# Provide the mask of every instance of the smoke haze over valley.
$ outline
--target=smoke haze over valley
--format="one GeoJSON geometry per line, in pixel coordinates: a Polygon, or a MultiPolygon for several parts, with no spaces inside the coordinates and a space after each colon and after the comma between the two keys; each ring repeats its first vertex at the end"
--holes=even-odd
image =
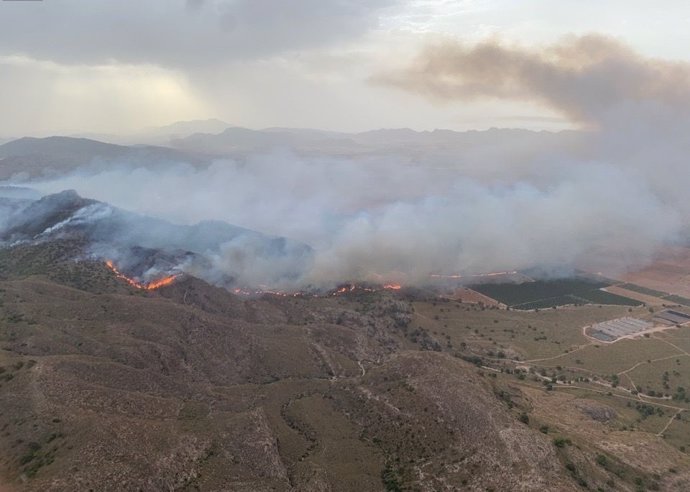
{"type": "MultiPolygon", "coordinates": [[[[178,155],[173,159],[157,156],[155,162],[115,155],[105,160],[93,149],[82,165],[49,179],[39,176],[9,180],[49,194],[68,189],[121,208],[182,224],[216,220],[305,243],[314,248],[314,261],[292,280],[294,288],[351,281],[425,282],[431,274],[471,274],[507,270],[538,269],[546,275],[566,275],[578,269],[619,273],[646,265],[662,247],[687,242],[690,206],[685,197],[690,181],[686,168],[686,109],[690,104],[690,65],[642,58],[616,42],[598,36],[574,39],[538,51],[487,44],[469,48],[454,44],[428,48],[410,69],[385,76],[384,82],[437,98],[527,97],[546,103],[587,128],[557,133],[494,129],[482,132],[383,130],[354,134],[281,129],[255,131],[231,128],[217,134],[198,134],[170,141],[178,155]]],[[[220,253],[214,266],[231,271],[233,259],[220,253]]],[[[81,143],[65,140],[66,149],[81,143]]],[[[8,148],[6,160],[18,158],[8,148]]],[[[262,274],[260,283],[273,283],[262,274]]],[[[257,284],[249,275],[244,281],[257,284]]]]}
{"type": "MultiPolygon", "coordinates": [[[[234,122],[289,124],[255,131],[214,119],[187,121],[162,126],[127,123],[122,116],[82,116],[100,124],[71,126],[70,137],[24,138],[0,145],[1,174],[7,184],[26,186],[46,195],[72,189],[84,197],[180,225],[218,221],[306,244],[313,249],[313,259],[285,284],[284,266],[275,264],[276,275],[253,276],[232,247],[197,252],[214,256],[214,267],[228,274],[245,271],[243,282],[295,289],[354,281],[387,281],[422,284],[433,274],[464,274],[532,269],[546,276],[568,275],[580,269],[617,275],[644,267],[668,246],[685,245],[689,239],[690,203],[686,198],[690,177],[687,167],[690,96],[690,61],[678,59],[675,51],[641,43],[635,24],[622,28],[610,22],[596,34],[576,23],[582,12],[563,7],[572,16],[572,28],[551,36],[539,30],[515,38],[507,27],[504,35],[450,35],[443,26],[452,19],[491,18],[497,27],[511,24],[497,12],[512,12],[518,23],[524,13],[500,2],[474,10],[467,1],[446,12],[440,5],[398,1],[329,3],[313,8],[302,5],[288,17],[305,32],[289,42],[276,23],[285,7],[266,8],[218,0],[186,3],[171,11],[156,33],[165,37],[172,25],[196,38],[196,44],[166,51],[147,45],[138,52],[130,42],[106,39],[93,30],[124,7],[95,5],[83,14],[93,23],[78,30],[94,37],[92,46],[54,46],[41,36],[27,40],[23,51],[9,33],[34,22],[13,6],[7,6],[5,63],[12,77],[38,70],[52,89],[69,80],[97,81],[110,69],[110,80],[137,80],[142,92],[134,98],[124,88],[111,91],[126,106],[154,87],[165,88],[144,114],[164,114],[152,107],[165,101],[182,116],[191,108],[206,116],[211,103],[234,122]],[[271,105],[272,118],[265,117],[266,108],[257,100],[251,110],[233,102],[239,94],[254,98],[251,83],[261,83],[266,97],[300,101],[308,93],[314,98],[300,108],[318,107],[325,96],[332,121],[323,128],[360,128],[359,132],[293,129],[297,126],[319,126],[319,117],[301,119],[302,112],[281,102],[271,105]],[[465,131],[449,111],[474,120],[470,128],[505,127],[465,131]],[[364,124],[351,113],[366,115],[365,106],[381,109],[364,124]],[[447,125],[457,130],[416,131],[403,127],[436,128],[447,125]],[[356,80],[347,78],[338,63],[353,67],[356,80]],[[385,46],[395,55],[383,61],[377,53],[385,46]],[[221,88],[218,81],[236,79],[236,86],[221,88]],[[286,80],[286,88],[273,87],[273,80],[286,80]],[[342,110],[347,100],[360,111],[342,110]],[[233,47],[222,55],[218,43],[233,47]],[[238,39],[254,48],[239,49],[238,39]],[[400,129],[375,130],[376,124],[400,129]],[[394,116],[395,125],[379,115],[394,116]],[[323,94],[325,86],[339,93],[323,94]]],[[[36,16],[65,15],[47,4],[36,16]]],[[[130,26],[132,39],[143,39],[142,26],[130,26]]],[[[156,9],[150,5],[141,11],[142,19],[152,18],[156,9]]],[[[50,33],[60,37],[62,28],[51,23],[50,33]]],[[[46,134],[38,125],[33,133],[46,134]]]]}

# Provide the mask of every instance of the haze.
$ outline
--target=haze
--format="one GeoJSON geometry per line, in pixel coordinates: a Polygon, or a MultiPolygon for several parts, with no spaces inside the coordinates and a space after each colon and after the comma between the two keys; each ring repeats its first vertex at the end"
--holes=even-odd
{"type": "MultiPolygon", "coordinates": [[[[303,242],[316,249],[314,264],[296,281],[301,285],[357,280],[421,281],[434,273],[470,273],[535,268],[551,276],[584,268],[592,271],[623,272],[646,265],[663,247],[687,243],[690,211],[686,195],[690,179],[687,167],[690,96],[690,65],[680,47],[687,45],[689,9],[683,2],[666,2],[663,16],[645,2],[564,2],[450,1],[207,1],[175,2],[5,2],[0,6],[1,132],[9,137],[55,134],[80,135],[108,142],[163,145],[171,150],[153,164],[139,157],[93,158],[62,173],[37,176],[15,173],[10,180],[49,193],[70,189],[121,208],[185,224],[212,219],[303,242]],[[492,126],[549,132],[509,130],[458,133],[492,126]],[[385,127],[456,131],[370,131],[385,127]],[[281,130],[274,127],[315,128],[320,130],[281,130]],[[194,120],[157,128],[177,120],[194,120]]],[[[261,264],[262,279],[252,278],[252,261],[242,267],[246,283],[270,282],[271,265],[261,264]]],[[[236,268],[236,257],[219,250],[213,268],[236,268]]]]}

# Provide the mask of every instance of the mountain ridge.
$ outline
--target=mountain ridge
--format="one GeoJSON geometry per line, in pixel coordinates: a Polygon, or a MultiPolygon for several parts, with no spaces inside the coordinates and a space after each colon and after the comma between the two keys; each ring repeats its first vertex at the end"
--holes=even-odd
{"type": "Polygon", "coordinates": [[[86,243],[83,254],[96,258],[114,260],[125,271],[139,278],[188,270],[210,281],[228,286],[235,281],[248,281],[234,266],[250,272],[252,262],[275,262],[284,266],[282,270],[276,268],[274,281],[298,277],[311,261],[313,251],[309,246],[286,238],[270,236],[248,229],[217,221],[206,221],[193,225],[176,225],[166,221],[125,211],[96,200],[82,198],[73,189],[45,196],[37,200],[22,203],[12,211],[0,232],[0,240],[7,244],[43,242],[58,239],[77,239],[86,243]],[[244,258],[241,264],[237,261],[222,269],[218,264],[224,256],[236,254],[244,258]]]}

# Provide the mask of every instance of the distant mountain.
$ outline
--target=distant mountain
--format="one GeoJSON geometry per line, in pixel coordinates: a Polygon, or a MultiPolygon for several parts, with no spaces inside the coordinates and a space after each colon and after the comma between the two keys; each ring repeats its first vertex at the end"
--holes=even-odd
{"type": "Polygon", "coordinates": [[[0,158],[27,156],[45,154],[50,154],[59,158],[68,157],[72,158],[84,155],[88,156],[97,155],[108,157],[121,155],[127,151],[127,147],[100,142],[83,138],[74,138],[68,137],[55,136],[43,138],[25,137],[11,141],[0,146],[0,158]]]}
{"type": "Polygon", "coordinates": [[[254,282],[277,282],[297,278],[309,264],[312,254],[311,247],[285,238],[268,236],[258,232],[217,221],[200,223],[193,225],[176,225],[165,221],[128,212],[98,201],[83,198],[73,191],[65,191],[33,201],[21,200],[18,205],[9,201],[5,208],[0,210],[6,218],[0,231],[0,240],[6,245],[21,243],[32,243],[70,239],[85,245],[78,254],[99,258],[116,260],[120,268],[137,277],[144,278],[150,273],[192,271],[195,275],[213,283],[228,286],[236,281],[248,284],[254,282]]]}
{"type": "Polygon", "coordinates": [[[207,152],[230,155],[268,151],[278,148],[286,148],[298,151],[308,151],[328,153],[357,151],[357,145],[347,134],[324,132],[316,130],[307,130],[275,128],[264,130],[255,130],[238,127],[231,127],[217,134],[200,133],[172,141],[171,145],[175,148],[188,151],[197,151],[205,148],[207,152]]]}
{"type": "Polygon", "coordinates": [[[164,147],[150,146],[127,146],[111,144],[89,139],[56,136],[44,138],[25,137],[0,145],[0,181],[15,176],[26,178],[45,177],[63,174],[79,168],[87,167],[96,170],[104,168],[115,162],[140,167],[149,167],[162,166],[180,162],[196,165],[202,165],[209,162],[210,157],[202,153],[183,151],[164,147]]]}
{"type": "Polygon", "coordinates": [[[220,133],[233,125],[215,118],[213,119],[200,120],[180,121],[164,126],[149,128],[144,132],[149,134],[173,137],[180,137],[187,136],[198,133],[220,133]]]}
{"type": "Polygon", "coordinates": [[[273,128],[259,130],[233,127],[216,134],[202,133],[172,140],[171,147],[192,152],[203,151],[218,154],[232,155],[263,152],[275,149],[288,149],[299,153],[356,156],[378,154],[395,154],[415,157],[420,156],[460,156],[469,152],[494,152],[498,150],[506,150],[511,153],[528,153],[536,151],[571,150],[580,144],[581,134],[574,131],[566,131],[558,133],[511,129],[492,129],[484,131],[459,132],[450,130],[416,131],[407,128],[374,130],[358,133],[344,133],[305,129],[273,128]]]}
{"type": "Polygon", "coordinates": [[[0,186],[0,197],[4,198],[15,199],[31,199],[33,200],[38,199],[42,196],[38,191],[30,188],[25,187],[13,186],[0,186]]]}
{"type": "MultiPolygon", "coordinates": [[[[461,169],[469,175],[475,170],[481,170],[484,176],[506,171],[499,165],[508,154],[514,163],[523,162],[527,167],[560,158],[577,156],[586,159],[590,148],[584,143],[583,133],[574,131],[553,132],[506,129],[460,132],[448,130],[416,131],[409,129],[383,129],[357,133],[344,133],[306,129],[274,128],[255,130],[231,126],[218,133],[202,133],[176,138],[174,133],[169,134],[170,147],[147,145],[120,145],[84,138],[67,137],[23,138],[0,145],[0,181],[15,177],[26,180],[59,176],[77,169],[93,172],[112,168],[113,164],[135,167],[159,168],[180,162],[203,168],[219,157],[241,159],[248,155],[269,153],[278,150],[287,150],[301,155],[352,158],[376,156],[391,156],[404,161],[432,165],[438,168],[461,169]]],[[[217,119],[199,122],[180,122],[158,130],[172,132],[189,131],[197,127],[221,128],[225,124],[217,119]]]]}
{"type": "MultiPolygon", "coordinates": [[[[83,138],[121,145],[146,145],[169,146],[172,139],[183,138],[198,133],[207,133],[216,134],[221,132],[232,125],[219,119],[206,119],[204,120],[179,121],[166,125],[149,127],[134,131],[125,133],[110,133],[82,132],[75,134],[67,135],[76,138],[83,138]]],[[[5,142],[0,140],[0,144],[5,142]]]]}

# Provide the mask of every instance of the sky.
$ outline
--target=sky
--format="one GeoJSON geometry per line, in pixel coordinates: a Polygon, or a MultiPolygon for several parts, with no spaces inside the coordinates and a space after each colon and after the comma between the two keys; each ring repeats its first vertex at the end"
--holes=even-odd
{"type": "Polygon", "coordinates": [[[9,137],[93,132],[126,133],[183,120],[219,118],[233,125],[257,128],[280,126],[350,131],[407,127],[419,130],[445,128],[458,130],[509,127],[556,130],[581,126],[583,122],[570,112],[532,97],[499,97],[489,92],[473,98],[435,98],[392,82],[390,74],[410,66],[430,45],[453,42],[468,45],[490,41],[533,48],[560,43],[570,35],[601,34],[645,57],[687,61],[690,42],[690,3],[678,0],[667,0],[661,4],[638,0],[373,0],[117,0],[45,0],[37,2],[0,1],[0,136],[9,137]]]}

